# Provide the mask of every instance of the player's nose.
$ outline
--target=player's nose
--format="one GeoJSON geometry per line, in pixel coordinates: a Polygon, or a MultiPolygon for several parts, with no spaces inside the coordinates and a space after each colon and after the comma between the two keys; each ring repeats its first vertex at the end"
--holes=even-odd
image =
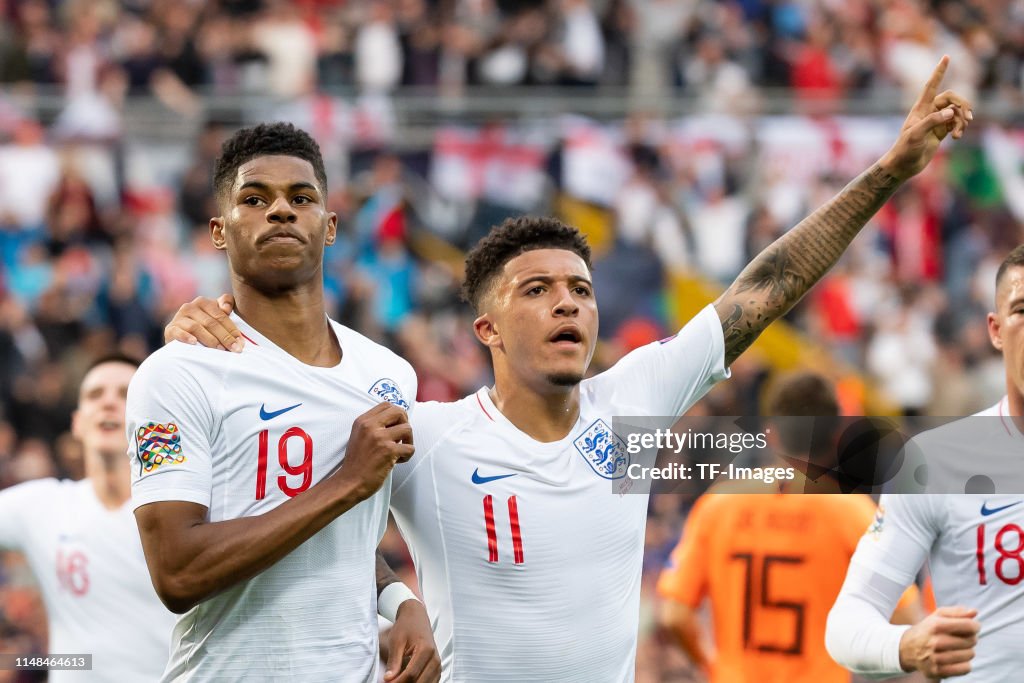
{"type": "Polygon", "coordinates": [[[573,316],[577,315],[580,309],[578,304],[573,297],[569,287],[562,286],[556,288],[557,296],[557,300],[554,306],[553,313],[557,316],[573,316]]]}
{"type": "Polygon", "coordinates": [[[267,213],[268,222],[293,223],[297,221],[297,214],[294,209],[286,198],[281,197],[275,200],[269,207],[267,213]]]}

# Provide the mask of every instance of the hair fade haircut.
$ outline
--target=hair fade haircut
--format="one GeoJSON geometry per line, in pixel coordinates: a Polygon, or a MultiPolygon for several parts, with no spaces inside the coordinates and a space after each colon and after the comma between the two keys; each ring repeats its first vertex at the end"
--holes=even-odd
{"type": "Polygon", "coordinates": [[[327,187],[326,171],[319,146],[309,134],[289,123],[278,122],[262,124],[238,130],[222,145],[220,157],[215,161],[213,183],[215,194],[220,199],[227,197],[240,166],[258,157],[274,155],[292,156],[309,162],[312,166],[322,194],[326,197],[327,187]]]}
{"type": "Polygon", "coordinates": [[[1014,248],[1006,257],[1002,262],[999,267],[996,274],[995,281],[997,291],[1005,275],[1010,268],[1024,266],[1024,243],[1014,248]]]}
{"type": "Polygon", "coordinates": [[[551,217],[520,216],[508,219],[496,227],[473,248],[466,257],[465,279],[462,289],[462,297],[479,313],[482,298],[492,284],[495,277],[507,262],[525,252],[540,249],[560,249],[574,252],[584,261],[588,269],[592,269],[590,248],[585,238],[577,229],[551,217]]]}

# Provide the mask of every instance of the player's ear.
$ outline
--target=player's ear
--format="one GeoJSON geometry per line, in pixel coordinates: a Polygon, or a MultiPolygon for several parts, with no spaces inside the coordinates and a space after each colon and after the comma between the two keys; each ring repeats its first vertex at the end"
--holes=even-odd
{"type": "Polygon", "coordinates": [[[327,246],[333,245],[336,239],[337,225],[337,214],[334,212],[329,212],[328,216],[327,229],[325,243],[327,246]]]}
{"type": "Polygon", "coordinates": [[[488,347],[498,347],[501,343],[500,334],[494,321],[490,313],[486,312],[474,320],[473,327],[475,335],[480,342],[488,347]]]}
{"type": "Polygon", "coordinates": [[[991,343],[993,347],[1000,351],[1003,351],[1003,341],[1001,337],[1001,327],[1000,322],[995,313],[989,312],[987,316],[987,327],[991,343]]]}
{"type": "Polygon", "coordinates": [[[219,216],[210,219],[210,231],[212,243],[217,250],[226,250],[226,242],[224,236],[224,230],[225,222],[223,216],[219,216]]]}

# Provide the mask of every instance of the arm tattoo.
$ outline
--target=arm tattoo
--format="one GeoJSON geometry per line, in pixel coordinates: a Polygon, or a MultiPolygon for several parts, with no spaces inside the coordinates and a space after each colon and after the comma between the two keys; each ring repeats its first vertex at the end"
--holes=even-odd
{"type": "Polygon", "coordinates": [[[730,364],[745,351],[770,323],[787,312],[833,266],[866,223],[896,191],[902,182],[875,164],[844,188],[840,193],[769,246],[751,261],[734,282],[715,303],[723,327],[726,365],[730,364]]]}
{"type": "Polygon", "coordinates": [[[378,596],[390,584],[400,581],[399,577],[392,570],[379,550],[376,553],[376,587],[378,596]]]}

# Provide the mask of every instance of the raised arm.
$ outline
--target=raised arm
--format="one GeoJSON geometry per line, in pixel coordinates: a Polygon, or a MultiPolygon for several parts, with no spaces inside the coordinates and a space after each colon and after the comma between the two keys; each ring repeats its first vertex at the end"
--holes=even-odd
{"type": "Polygon", "coordinates": [[[950,58],[943,57],[907,117],[895,144],[880,160],[843,189],[840,193],[769,246],[751,261],[715,303],[723,327],[726,363],[730,364],[747,349],[768,325],[791,309],[816,282],[832,267],[866,223],[905,181],[922,170],[934,156],[942,140],[950,133],[958,140],[973,116],[970,103],[952,91],[937,93],[950,58]]]}
{"type": "Polygon", "coordinates": [[[396,461],[407,459],[413,453],[412,432],[405,410],[383,402],[354,421],[345,459],[338,472],[315,485],[302,494],[261,515],[214,522],[206,522],[206,506],[184,501],[162,501],[142,505],[135,512],[149,569],[157,594],[172,612],[183,613],[202,601],[267,569],[338,517],[378,490],[396,461]]]}

